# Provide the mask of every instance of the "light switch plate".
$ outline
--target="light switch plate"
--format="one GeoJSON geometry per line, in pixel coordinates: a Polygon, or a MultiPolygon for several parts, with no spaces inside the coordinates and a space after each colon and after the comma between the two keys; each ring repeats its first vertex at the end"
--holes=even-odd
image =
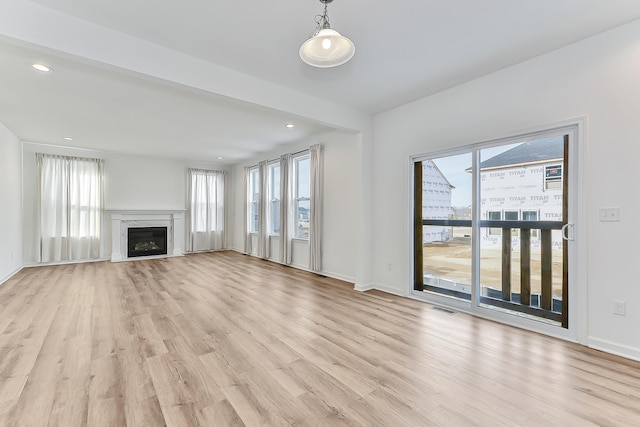
{"type": "Polygon", "coordinates": [[[620,221],[620,208],[616,207],[603,207],[599,209],[599,220],[602,222],[616,222],[620,221]]]}

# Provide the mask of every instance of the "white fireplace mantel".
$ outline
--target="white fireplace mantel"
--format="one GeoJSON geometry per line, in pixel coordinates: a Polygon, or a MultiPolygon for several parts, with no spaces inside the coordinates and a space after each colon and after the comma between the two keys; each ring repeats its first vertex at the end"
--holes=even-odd
{"type": "Polygon", "coordinates": [[[132,259],[142,259],[146,257],[127,258],[127,244],[128,228],[133,227],[167,227],[167,256],[183,256],[183,244],[185,239],[184,228],[184,220],[185,210],[106,210],[110,213],[112,226],[112,250],[111,261],[114,262],[132,259]]]}

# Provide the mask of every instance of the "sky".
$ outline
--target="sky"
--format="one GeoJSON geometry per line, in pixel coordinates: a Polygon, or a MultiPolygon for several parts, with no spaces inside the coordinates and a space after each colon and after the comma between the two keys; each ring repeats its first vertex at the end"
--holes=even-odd
{"type": "MultiPolygon", "coordinates": [[[[464,170],[472,167],[472,156],[470,152],[462,154],[458,155],[432,159],[450,183],[455,187],[452,191],[452,206],[457,207],[465,207],[471,205],[472,195],[472,178],[471,173],[464,170]]],[[[521,144],[521,143],[505,145],[480,150],[480,160],[483,161],[509,150],[521,144]]]]}

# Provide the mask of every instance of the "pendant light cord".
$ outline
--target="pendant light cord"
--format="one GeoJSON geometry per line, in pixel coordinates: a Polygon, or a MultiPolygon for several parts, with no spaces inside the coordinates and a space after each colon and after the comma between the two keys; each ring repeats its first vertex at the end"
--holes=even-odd
{"type": "Polygon", "coordinates": [[[330,24],[328,14],[328,3],[324,1],[324,10],[322,15],[316,15],[316,24],[317,24],[315,33],[313,34],[318,34],[319,30],[330,28],[330,24]]]}

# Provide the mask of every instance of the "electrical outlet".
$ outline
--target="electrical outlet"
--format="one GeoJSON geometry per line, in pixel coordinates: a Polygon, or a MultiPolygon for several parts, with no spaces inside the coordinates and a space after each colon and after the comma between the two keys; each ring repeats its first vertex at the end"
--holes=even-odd
{"type": "Polygon", "coordinates": [[[626,314],[626,302],[622,301],[613,301],[613,313],[614,315],[625,316],[626,314]]]}

